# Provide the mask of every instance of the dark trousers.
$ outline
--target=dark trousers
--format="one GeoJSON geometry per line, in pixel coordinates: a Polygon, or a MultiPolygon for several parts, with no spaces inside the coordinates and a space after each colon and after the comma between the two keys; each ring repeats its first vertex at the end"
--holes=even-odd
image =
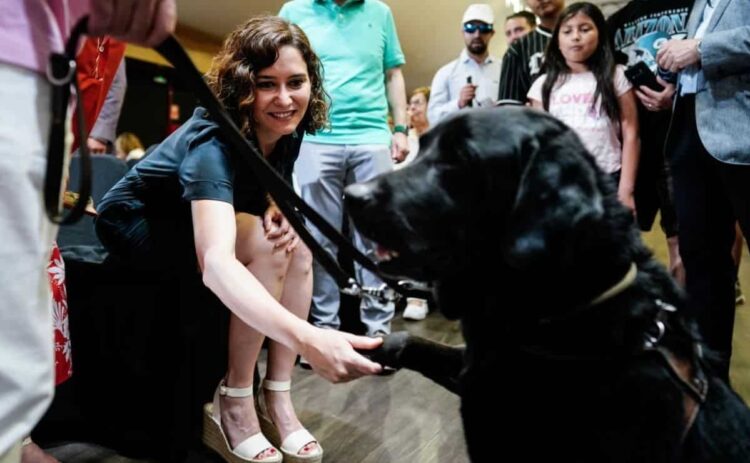
{"type": "MultiPolygon", "coordinates": [[[[730,254],[735,235],[734,224],[737,219],[746,237],[750,231],[750,166],[722,163],[709,154],[700,139],[696,124],[695,99],[692,95],[677,98],[673,123],[666,154],[670,157],[674,186],[674,196],[679,226],[680,251],[686,270],[686,283],[689,300],[689,307],[696,319],[707,346],[718,353],[721,357],[718,373],[727,380],[732,348],[732,338],[735,313],[734,286],[736,270],[730,254]]],[[[747,134],[726,133],[726,137],[746,137],[747,134]]]]}

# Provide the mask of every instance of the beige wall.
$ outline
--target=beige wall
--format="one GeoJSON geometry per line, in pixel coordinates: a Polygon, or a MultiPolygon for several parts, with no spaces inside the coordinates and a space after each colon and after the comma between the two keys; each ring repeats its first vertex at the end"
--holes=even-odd
{"type": "MultiPolygon", "coordinates": [[[[411,89],[430,84],[435,73],[443,65],[456,58],[464,47],[461,20],[466,7],[477,0],[435,0],[431,1],[405,0],[392,0],[387,2],[393,11],[402,47],[406,56],[407,63],[404,69],[407,89],[411,89]]],[[[505,0],[494,0],[486,2],[492,6],[495,13],[495,24],[496,32],[490,44],[490,53],[501,57],[506,47],[505,39],[502,30],[505,17],[513,12],[512,8],[505,6],[505,0]]]]}
{"type": "MultiPolygon", "coordinates": [[[[407,90],[430,84],[435,73],[441,66],[456,58],[464,46],[461,28],[461,18],[467,6],[478,0],[384,0],[393,11],[399,36],[407,61],[404,71],[407,90]]],[[[283,0],[219,0],[210,3],[203,0],[181,0],[178,4],[181,26],[176,33],[200,70],[206,72],[210,66],[211,58],[221,45],[221,36],[249,17],[262,13],[276,13],[283,4],[283,0]]],[[[505,0],[487,0],[494,10],[496,18],[495,25],[497,31],[491,42],[490,53],[501,57],[507,47],[502,29],[505,17],[513,12],[513,8],[507,5],[505,0]]],[[[162,64],[167,64],[155,51],[129,45],[126,56],[162,64]]],[[[611,14],[627,0],[590,0],[601,7],[606,15],[611,14]]]]}
{"type": "MultiPolygon", "coordinates": [[[[477,0],[385,0],[393,12],[399,36],[407,61],[404,71],[408,90],[430,84],[435,72],[444,64],[456,58],[464,46],[461,29],[461,18],[467,6],[477,0]]],[[[177,34],[200,70],[206,71],[210,65],[211,57],[220,47],[221,31],[227,32],[245,19],[257,14],[278,11],[283,0],[263,0],[254,2],[223,0],[211,7],[203,0],[182,0],[178,5],[181,24],[177,34]]],[[[502,33],[502,26],[505,16],[512,13],[512,8],[505,6],[505,0],[489,0],[496,14],[496,27],[498,31],[491,42],[491,53],[501,56],[505,49],[505,40],[502,33]]],[[[129,57],[162,64],[167,64],[155,51],[130,45],[125,55],[129,57]]]]}
{"type": "MultiPolygon", "coordinates": [[[[190,56],[197,68],[202,72],[207,72],[210,67],[213,55],[218,52],[221,46],[221,41],[217,38],[211,36],[186,26],[179,26],[176,33],[178,39],[190,56]]],[[[126,50],[127,57],[164,65],[170,65],[157,52],[151,49],[129,44],[126,50]]]]}

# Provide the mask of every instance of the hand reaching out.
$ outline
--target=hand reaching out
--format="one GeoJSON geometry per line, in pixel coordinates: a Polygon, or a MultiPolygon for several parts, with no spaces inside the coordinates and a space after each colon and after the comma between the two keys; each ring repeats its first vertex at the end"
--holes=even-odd
{"type": "Polygon", "coordinates": [[[327,329],[313,328],[313,339],[305,345],[301,353],[310,364],[315,372],[329,381],[335,383],[346,382],[367,375],[379,374],[382,370],[382,366],[357,353],[354,349],[373,350],[382,344],[382,338],[373,338],[358,336],[348,333],[327,329]]]}
{"type": "Polygon", "coordinates": [[[109,35],[124,41],[147,46],[155,46],[164,41],[175,29],[177,17],[175,0],[91,0],[88,29],[91,36],[109,35]]]}

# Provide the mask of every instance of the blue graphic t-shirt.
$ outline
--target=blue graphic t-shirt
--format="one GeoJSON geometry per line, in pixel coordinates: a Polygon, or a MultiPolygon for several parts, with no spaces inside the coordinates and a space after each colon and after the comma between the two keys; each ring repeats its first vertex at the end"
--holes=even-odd
{"type": "MultiPolygon", "coordinates": [[[[632,0],[608,19],[609,28],[614,46],[618,56],[618,62],[630,66],[640,62],[647,64],[651,71],[670,81],[664,73],[658,71],[655,57],[662,44],[671,39],[681,39],[685,37],[688,18],[693,0],[632,0]]],[[[641,144],[641,151],[636,184],[635,198],[638,212],[637,219],[641,229],[650,231],[658,209],[662,209],[662,217],[673,215],[673,211],[660,192],[660,188],[668,182],[664,179],[667,170],[664,150],[665,140],[672,114],[669,110],[656,112],[648,111],[639,103],[639,124],[641,144]]]]}
{"type": "Polygon", "coordinates": [[[662,44],[671,39],[681,39],[685,37],[689,10],[693,2],[692,0],[663,0],[659,1],[639,0],[634,0],[610,17],[609,23],[615,49],[627,57],[626,65],[630,66],[641,61],[645,62],[653,72],[658,72],[655,58],[658,50],[662,44]]]}
{"type": "MultiPolygon", "coordinates": [[[[669,81],[675,77],[658,71],[655,57],[662,44],[671,39],[681,39],[685,37],[688,17],[693,0],[633,0],[607,19],[618,61],[628,67],[640,62],[644,62],[656,74],[669,81]]],[[[646,111],[639,104],[639,113],[642,144],[642,151],[659,150],[660,156],[669,121],[669,111],[664,111],[655,113],[646,111]]]]}

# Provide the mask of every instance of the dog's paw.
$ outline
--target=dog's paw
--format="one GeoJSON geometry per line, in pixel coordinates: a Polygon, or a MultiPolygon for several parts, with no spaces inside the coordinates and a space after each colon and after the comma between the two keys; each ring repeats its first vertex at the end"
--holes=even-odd
{"type": "Polygon", "coordinates": [[[375,349],[362,353],[373,361],[387,367],[398,369],[403,366],[401,361],[404,350],[409,343],[411,336],[407,331],[401,331],[390,334],[384,337],[382,345],[375,349]]]}

